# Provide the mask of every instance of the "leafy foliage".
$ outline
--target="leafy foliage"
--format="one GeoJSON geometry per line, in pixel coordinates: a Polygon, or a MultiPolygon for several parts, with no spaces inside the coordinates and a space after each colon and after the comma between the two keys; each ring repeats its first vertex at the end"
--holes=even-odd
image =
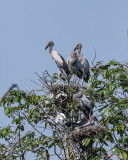
{"type": "Polygon", "coordinates": [[[114,155],[123,157],[123,159],[127,159],[128,151],[128,118],[127,114],[128,102],[128,63],[120,63],[113,60],[108,63],[104,65],[102,61],[96,63],[96,65],[91,68],[92,74],[89,80],[89,84],[87,88],[85,87],[82,88],[83,92],[89,97],[93,104],[93,113],[98,115],[98,119],[100,120],[100,124],[106,127],[106,131],[99,132],[83,138],[81,142],[72,141],[71,137],[67,136],[69,132],[65,128],[63,122],[55,123],[55,118],[57,114],[63,112],[66,116],[68,121],[72,120],[76,122],[83,116],[79,113],[79,109],[78,102],[72,100],[72,96],[81,86],[81,82],[77,81],[72,78],[70,81],[74,84],[66,87],[66,79],[60,74],[60,78],[62,82],[65,86],[60,85],[59,88],[56,88],[57,75],[56,73],[51,76],[46,71],[42,77],[39,76],[42,87],[41,95],[37,95],[35,90],[30,92],[19,90],[13,90],[6,96],[1,104],[1,107],[4,107],[4,112],[7,117],[10,118],[10,124],[0,129],[0,137],[4,142],[0,144],[0,159],[15,159],[19,158],[23,159],[28,151],[35,153],[36,159],[43,159],[47,160],[51,157],[57,157],[60,159],[75,159],[76,157],[80,159],[88,159],[92,160],[109,159],[110,151],[114,155]],[[90,144],[92,147],[92,152],[90,152],[90,144]],[[30,128],[26,127],[30,125],[30,128]],[[33,127],[33,130],[29,129],[33,127]]]}

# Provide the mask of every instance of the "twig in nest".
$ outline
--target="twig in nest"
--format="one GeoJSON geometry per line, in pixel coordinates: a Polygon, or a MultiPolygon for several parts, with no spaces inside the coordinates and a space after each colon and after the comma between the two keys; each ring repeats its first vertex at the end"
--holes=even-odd
{"type": "Polygon", "coordinates": [[[32,80],[31,80],[31,82],[32,82],[41,87],[43,87],[34,81],[32,80]]]}
{"type": "Polygon", "coordinates": [[[47,81],[43,79],[42,78],[40,75],[35,72],[36,75],[40,78],[39,81],[47,88],[48,88],[47,85],[48,87],[47,81]]]}

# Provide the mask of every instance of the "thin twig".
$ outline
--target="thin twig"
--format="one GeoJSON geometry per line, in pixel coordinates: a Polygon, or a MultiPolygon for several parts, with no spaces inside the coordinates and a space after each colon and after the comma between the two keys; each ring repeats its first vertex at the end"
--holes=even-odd
{"type": "Polygon", "coordinates": [[[92,112],[94,113],[95,112],[108,106],[109,105],[106,105],[102,107],[92,112]]]}
{"type": "Polygon", "coordinates": [[[13,149],[11,153],[8,157],[7,157],[3,160],[6,160],[11,157],[14,151],[13,149]]]}
{"type": "Polygon", "coordinates": [[[36,81],[30,80],[32,82],[41,87],[42,87],[42,86],[35,82],[36,81]]]}
{"type": "MultiPolygon", "coordinates": [[[[25,114],[21,111],[21,112],[24,116],[25,118],[29,123],[37,132],[43,136],[44,136],[40,131],[36,129],[36,128],[29,120],[25,114]]],[[[53,139],[50,137],[49,137],[49,138],[53,139]]],[[[48,137],[48,136],[47,135],[47,137],[48,137]]]]}
{"type": "Polygon", "coordinates": [[[93,61],[91,62],[93,66],[95,66],[94,63],[94,62],[96,58],[96,51],[94,47],[95,55],[93,61]]]}
{"type": "Polygon", "coordinates": [[[62,160],[62,159],[59,155],[58,153],[57,155],[56,149],[56,145],[54,145],[54,152],[58,158],[62,160]]]}

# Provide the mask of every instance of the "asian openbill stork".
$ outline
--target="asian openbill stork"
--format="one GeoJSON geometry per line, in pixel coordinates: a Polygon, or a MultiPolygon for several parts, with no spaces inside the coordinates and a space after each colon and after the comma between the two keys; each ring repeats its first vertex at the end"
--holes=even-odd
{"type": "Polygon", "coordinates": [[[60,113],[60,114],[56,116],[55,121],[57,124],[60,119],[63,123],[66,118],[66,116],[62,113],[60,113]]]}
{"type": "Polygon", "coordinates": [[[82,110],[84,114],[87,119],[92,115],[92,102],[80,91],[77,92],[77,93],[73,95],[73,100],[78,100],[79,105],[80,109],[81,110],[82,110]]]}
{"type": "Polygon", "coordinates": [[[90,74],[89,63],[83,54],[81,54],[82,43],[81,45],[80,43],[76,45],[74,49],[75,52],[77,49],[77,56],[83,68],[83,80],[88,83],[89,78],[90,74]]]}
{"type": "Polygon", "coordinates": [[[95,125],[95,120],[98,124],[99,122],[96,116],[92,115],[91,117],[90,115],[88,122],[82,125],[82,126],[86,126],[95,125]]]}
{"type": "Polygon", "coordinates": [[[54,45],[54,42],[52,41],[50,41],[45,48],[45,51],[49,46],[49,52],[51,55],[51,56],[55,62],[62,73],[62,74],[66,73],[67,77],[70,73],[70,72],[67,64],[63,57],[60,55],[62,54],[60,54],[56,51],[55,51],[52,49],[54,45]]]}
{"type": "Polygon", "coordinates": [[[98,124],[99,122],[96,116],[93,115],[88,118],[90,119],[84,118],[77,122],[66,122],[65,125],[67,127],[70,129],[74,130],[76,127],[82,127],[86,126],[86,127],[91,125],[95,125],[95,120],[98,124]]]}
{"type": "Polygon", "coordinates": [[[82,78],[82,74],[83,74],[82,70],[82,66],[79,60],[78,61],[77,53],[74,51],[72,51],[70,55],[70,57],[68,57],[67,62],[70,72],[71,70],[73,74],[75,74],[80,78],[82,78]]]}

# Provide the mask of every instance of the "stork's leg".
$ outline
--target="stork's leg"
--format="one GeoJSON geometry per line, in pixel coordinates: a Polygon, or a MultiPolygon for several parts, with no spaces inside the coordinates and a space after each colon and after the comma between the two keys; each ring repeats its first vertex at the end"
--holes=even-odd
{"type": "Polygon", "coordinates": [[[84,78],[82,75],[82,87],[83,89],[84,78]]]}
{"type": "Polygon", "coordinates": [[[56,83],[59,83],[60,79],[60,70],[58,70],[58,79],[56,83]]]}
{"type": "MultiPolygon", "coordinates": [[[[70,83],[70,78],[69,75],[65,78],[67,81],[68,87],[70,83]]],[[[64,83],[65,85],[65,82],[64,83]]]]}
{"type": "Polygon", "coordinates": [[[60,71],[58,69],[58,82],[60,79],[60,71]]]}

